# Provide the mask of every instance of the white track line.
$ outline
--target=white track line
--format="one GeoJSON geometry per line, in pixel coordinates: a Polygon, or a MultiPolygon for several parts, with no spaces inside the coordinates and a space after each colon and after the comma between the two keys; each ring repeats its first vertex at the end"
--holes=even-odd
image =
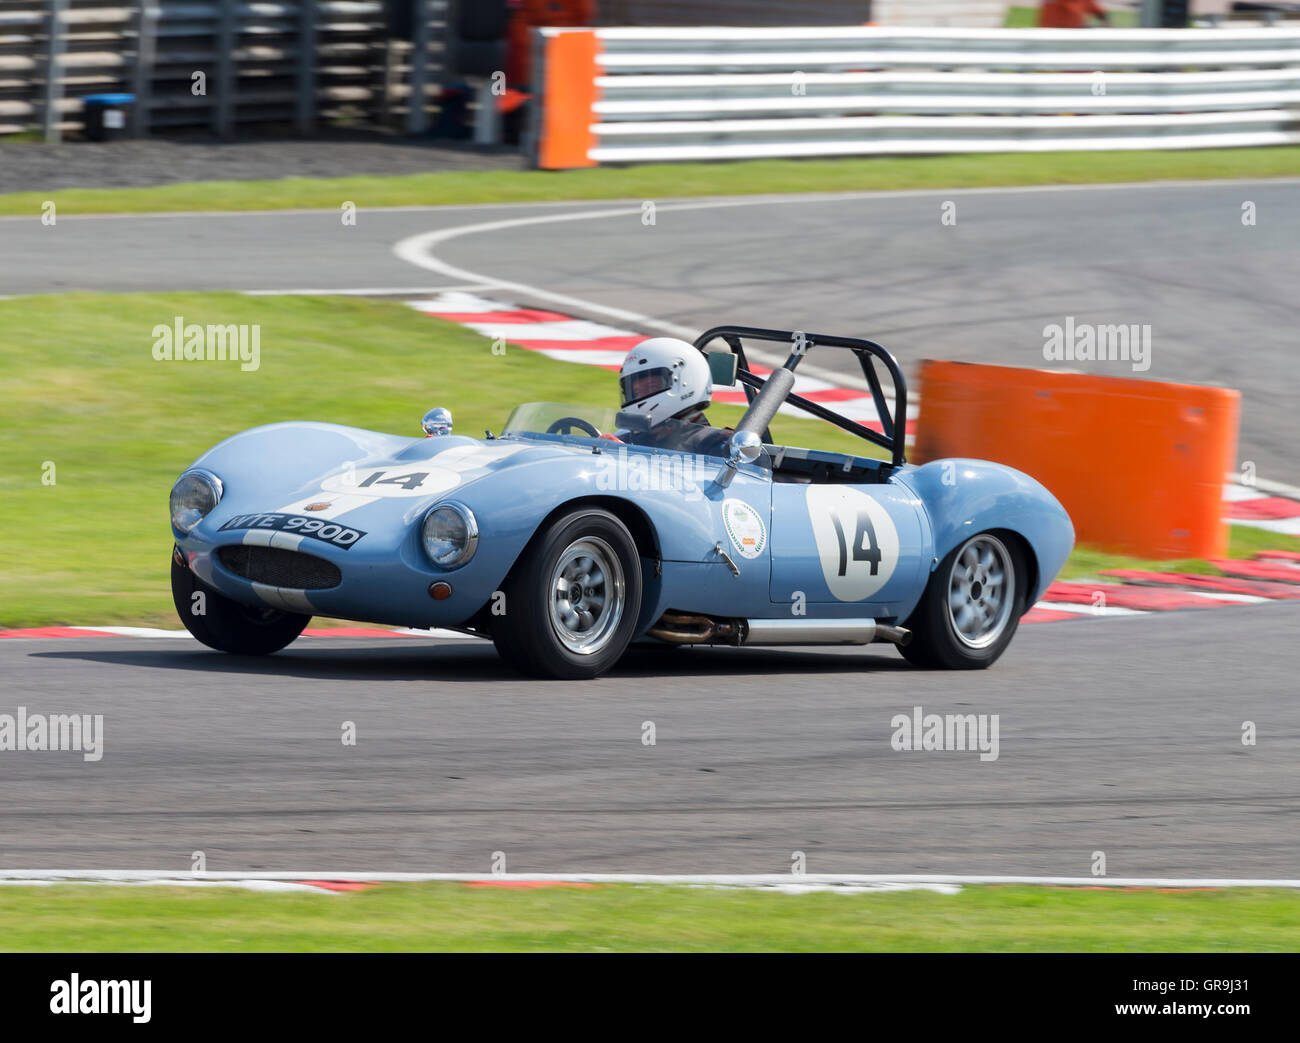
{"type": "MultiPolygon", "coordinates": [[[[145,639],[194,639],[188,630],[108,625],[104,626],[70,626],[65,629],[85,631],[88,638],[108,634],[115,636],[145,639]]],[[[393,628],[378,626],[362,626],[361,629],[371,629],[384,632],[395,637],[413,637],[463,641],[481,639],[474,635],[443,628],[420,629],[412,628],[393,628]]],[[[307,640],[331,638],[335,639],[366,640],[366,636],[326,633],[313,633],[304,635],[307,640]]],[[[49,637],[17,637],[4,640],[49,640],[49,637]]],[[[312,629],[329,631],[336,628],[322,627],[312,629]]]]}
{"type": "MultiPolygon", "coordinates": [[[[561,308],[593,314],[631,324],[639,329],[662,333],[693,343],[700,331],[626,309],[597,304],[588,300],[547,290],[531,284],[495,278],[451,265],[434,255],[434,248],[456,238],[529,226],[620,217],[639,218],[642,213],[640,204],[615,208],[528,216],[462,225],[418,234],[399,241],[391,250],[400,259],[450,279],[482,285],[524,297],[546,301],[561,308]]],[[[784,202],[818,202],[859,197],[855,194],[813,197],[749,197],[682,203],[665,203],[657,207],[657,214],[760,205],[784,202]]],[[[842,375],[803,361],[799,372],[837,386],[844,380],[842,375]]],[[[775,368],[784,364],[785,358],[764,349],[750,348],[747,354],[758,362],[775,368]]],[[[906,195],[932,195],[932,192],[910,192],[906,195]]],[[[859,198],[872,198],[874,194],[864,193],[859,198]]]]}
{"type": "Polygon", "coordinates": [[[75,883],[79,886],[159,886],[209,888],[220,887],[230,887],[260,892],[279,893],[293,892],[298,893],[339,894],[334,890],[309,884],[278,880],[246,878],[218,881],[198,878],[192,879],[175,876],[135,880],[82,880],[74,881],[50,880],[0,879],[0,886],[30,886],[43,887],[54,886],[64,883],[75,883]]]}
{"type": "Polygon", "coordinates": [[[230,881],[238,880],[360,882],[548,882],[742,886],[819,885],[848,886],[897,885],[1021,885],[1082,887],[1207,888],[1256,887],[1300,889],[1300,878],[1204,878],[911,874],[648,874],[626,873],[423,873],[332,871],[304,872],[199,872],[156,870],[0,870],[0,882],[57,881],[169,882],[183,880],[230,881]]]}

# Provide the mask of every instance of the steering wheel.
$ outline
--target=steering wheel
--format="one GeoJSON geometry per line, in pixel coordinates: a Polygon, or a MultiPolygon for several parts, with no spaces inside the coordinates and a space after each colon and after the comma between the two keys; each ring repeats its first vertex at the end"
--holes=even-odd
{"type": "Polygon", "coordinates": [[[558,419],[551,423],[545,433],[569,435],[576,429],[589,436],[595,438],[600,437],[600,432],[596,427],[587,421],[577,417],[567,416],[558,419]]]}

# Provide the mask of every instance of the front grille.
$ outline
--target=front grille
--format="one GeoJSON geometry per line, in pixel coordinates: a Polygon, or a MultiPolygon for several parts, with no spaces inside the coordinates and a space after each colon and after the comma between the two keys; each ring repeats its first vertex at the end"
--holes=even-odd
{"type": "Polygon", "coordinates": [[[341,571],[333,563],[305,553],[261,546],[236,545],[221,547],[218,551],[218,557],[222,566],[234,574],[250,581],[277,587],[308,590],[328,589],[337,586],[341,583],[341,571]]]}

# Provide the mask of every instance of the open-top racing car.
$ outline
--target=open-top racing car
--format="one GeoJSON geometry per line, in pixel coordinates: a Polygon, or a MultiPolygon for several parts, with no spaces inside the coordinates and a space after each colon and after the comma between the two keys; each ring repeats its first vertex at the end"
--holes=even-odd
{"type": "Polygon", "coordinates": [[[314,614],[415,628],[450,628],[492,639],[503,658],[527,674],[556,678],[591,678],[613,668],[633,640],[740,645],[854,645],[890,641],[915,665],[945,668],[986,668],[1007,648],[1021,616],[1055,577],[1074,543],[1072,523],[1056,499],[1034,479],[999,464],[963,459],[905,463],[906,381],[893,355],[869,340],[724,325],[701,334],[694,346],[707,356],[715,385],[742,385],[749,406],[734,430],[695,427],[667,446],[662,424],[651,439],[636,415],[582,406],[532,402],[515,409],[501,434],[480,439],[454,434],[445,408],[426,414],[425,437],[411,438],[324,423],[276,423],[239,433],[206,452],[177,480],[171,495],[173,596],[180,616],[193,635],[210,647],[237,654],[269,654],[293,642],[314,614]],[[811,351],[848,351],[860,362],[882,430],[842,416],[792,391],[796,368],[811,351]],[[805,411],[885,450],[888,459],[773,444],[769,426],[783,406],[805,411]],[[789,346],[787,362],[764,378],[751,371],[743,346],[752,340],[789,346]]]}

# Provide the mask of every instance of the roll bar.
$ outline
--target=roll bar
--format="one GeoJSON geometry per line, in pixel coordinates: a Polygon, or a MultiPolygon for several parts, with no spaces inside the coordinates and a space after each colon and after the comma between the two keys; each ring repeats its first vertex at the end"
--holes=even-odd
{"type": "Polygon", "coordinates": [[[712,341],[721,338],[738,357],[737,379],[744,386],[749,406],[736,430],[756,430],[770,443],[768,425],[785,402],[891,452],[891,465],[898,467],[905,463],[905,440],[907,409],[906,380],[895,357],[878,343],[865,339],[741,326],[724,325],[709,329],[696,338],[694,346],[703,353],[712,341]],[[859,360],[883,430],[879,433],[791,390],[794,372],[801,360],[815,347],[851,350],[859,360]],[[744,351],[743,340],[756,340],[789,345],[792,349],[782,368],[766,380],[750,371],[744,351]],[[877,360],[885,366],[894,390],[893,411],[889,408],[876,365],[877,360]]]}

